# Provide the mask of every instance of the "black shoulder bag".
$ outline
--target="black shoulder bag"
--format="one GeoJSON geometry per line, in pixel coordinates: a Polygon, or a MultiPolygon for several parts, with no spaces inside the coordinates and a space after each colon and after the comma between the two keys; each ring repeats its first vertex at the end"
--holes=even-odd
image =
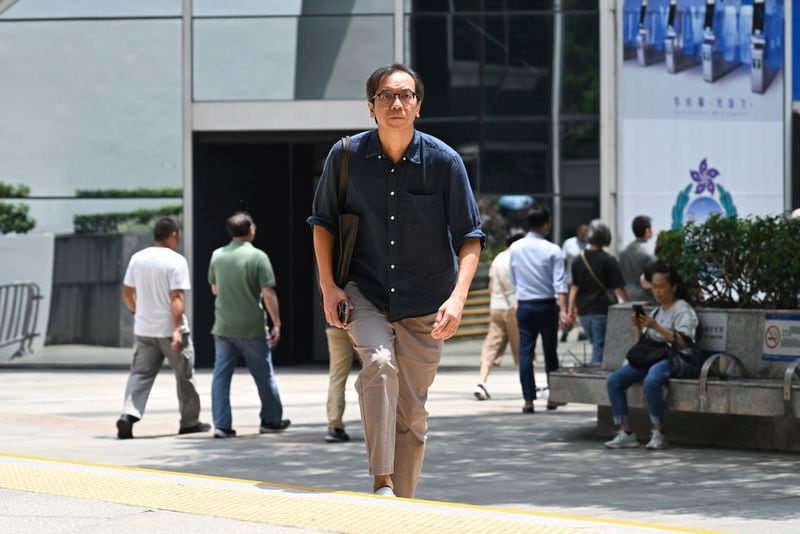
{"type": "MultiPolygon", "coordinates": [[[[671,353],[671,348],[669,343],[656,341],[649,338],[643,333],[638,342],[629,349],[626,358],[631,366],[640,370],[646,371],[655,364],[670,357],[671,353]]],[[[657,310],[653,317],[654,319],[657,314],[657,310]]]]}
{"type": "Polygon", "coordinates": [[[672,344],[669,365],[671,378],[699,378],[702,366],[706,359],[705,353],[698,347],[694,341],[673,330],[673,333],[676,339],[672,344]],[[684,346],[680,347],[676,340],[679,335],[684,340],[684,346]]]}
{"type": "Polygon", "coordinates": [[[340,213],[338,223],[338,236],[335,253],[335,282],[338,287],[344,287],[349,280],[349,272],[351,260],[357,237],[359,219],[357,215],[346,213],[347,188],[349,179],[350,137],[345,135],[342,139],[343,151],[338,186],[338,200],[340,213]]]}

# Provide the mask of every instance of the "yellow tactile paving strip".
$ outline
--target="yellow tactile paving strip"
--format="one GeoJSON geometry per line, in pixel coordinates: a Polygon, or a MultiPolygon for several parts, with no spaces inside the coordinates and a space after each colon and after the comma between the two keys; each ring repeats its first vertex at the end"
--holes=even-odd
{"type": "Polygon", "coordinates": [[[187,513],[322,531],[352,533],[545,533],[561,534],[604,531],[609,527],[616,531],[652,529],[691,532],[701,532],[695,530],[613,521],[463,505],[451,505],[429,501],[391,499],[347,492],[300,491],[289,486],[271,485],[259,482],[96,465],[4,454],[0,453],[0,488],[33,492],[187,513]]]}

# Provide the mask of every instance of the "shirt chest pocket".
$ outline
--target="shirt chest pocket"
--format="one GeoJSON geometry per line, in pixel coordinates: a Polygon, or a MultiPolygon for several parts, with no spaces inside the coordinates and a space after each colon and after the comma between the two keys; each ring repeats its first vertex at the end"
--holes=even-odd
{"type": "Polygon", "coordinates": [[[433,228],[441,228],[444,224],[444,204],[441,195],[436,194],[424,195],[406,193],[401,202],[401,216],[407,225],[414,227],[433,228]]]}

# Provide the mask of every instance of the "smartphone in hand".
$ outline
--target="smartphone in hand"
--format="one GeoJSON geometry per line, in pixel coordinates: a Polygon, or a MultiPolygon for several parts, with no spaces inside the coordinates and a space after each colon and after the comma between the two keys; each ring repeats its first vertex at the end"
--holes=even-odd
{"type": "Polygon", "coordinates": [[[350,312],[351,312],[349,304],[346,300],[338,302],[338,307],[337,311],[338,313],[338,317],[340,321],[343,325],[347,325],[350,320],[350,312]]]}
{"type": "Polygon", "coordinates": [[[633,304],[632,308],[634,312],[637,317],[645,315],[645,311],[642,305],[638,304],[633,304]]]}

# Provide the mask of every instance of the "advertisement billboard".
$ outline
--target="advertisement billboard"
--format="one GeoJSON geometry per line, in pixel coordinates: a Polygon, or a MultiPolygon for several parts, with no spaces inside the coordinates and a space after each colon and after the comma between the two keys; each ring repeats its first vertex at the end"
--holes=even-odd
{"type": "Polygon", "coordinates": [[[620,103],[622,148],[619,208],[620,231],[625,243],[633,239],[629,221],[641,213],[653,217],[655,231],[680,227],[688,221],[701,222],[716,212],[730,217],[781,213],[784,206],[784,0],[626,0],[623,13],[623,59],[620,103]]]}

